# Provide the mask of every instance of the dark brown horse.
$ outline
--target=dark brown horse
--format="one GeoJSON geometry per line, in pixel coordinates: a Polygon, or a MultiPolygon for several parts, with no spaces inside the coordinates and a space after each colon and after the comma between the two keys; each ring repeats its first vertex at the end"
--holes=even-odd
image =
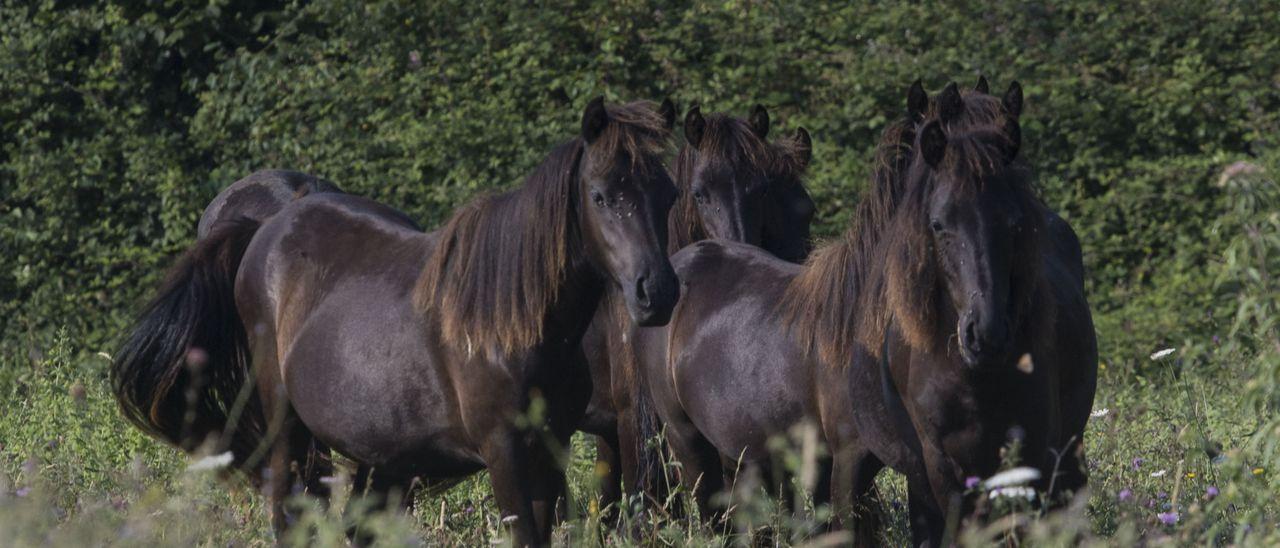
{"type": "MultiPolygon", "coordinates": [[[[803,260],[809,249],[809,225],[816,208],[800,180],[812,154],[809,135],[802,127],[791,137],[767,142],[770,123],[767,110],[758,104],[746,120],[718,113],[704,116],[696,105],[686,115],[684,125],[686,142],[676,157],[675,180],[681,193],[669,217],[669,251],[675,252],[693,242],[709,238],[721,238],[756,245],[777,256],[794,261],[803,260]]],[[[628,405],[633,383],[620,369],[615,376],[613,357],[623,351],[627,321],[619,300],[605,299],[582,343],[592,376],[593,392],[581,429],[598,437],[597,450],[598,469],[608,470],[602,481],[602,502],[606,505],[619,501],[621,480],[633,488],[647,478],[636,478],[635,449],[620,450],[619,443],[633,446],[646,442],[638,438],[630,409],[617,410],[615,401],[628,405]]]]}
{"type": "Polygon", "coordinates": [[[981,91],[961,93],[953,83],[932,103],[914,135],[914,147],[883,163],[898,172],[881,177],[844,238],[816,253],[807,269],[789,284],[785,311],[801,344],[813,349],[824,365],[848,372],[856,440],[846,450],[850,465],[837,473],[845,493],[864,494],[879,467],[885,464],[907,475],[913,536],[918,543],[941,545],[949,512],[967,515],[975,502],[964,498],[966,477],[987,477],[999,468],[1001,448],[1015,438],[1020,442],[1022,462],[1044,473],[1036,487],[1053,497],[1080,489],[1085,483],[1082,439],[1096,386],[1096,339],[1084,292],[1081,247],[1072,229],[1036,197],[1028,170],[1016,160],[1021,143],[1022,89],[1015,81],[1001,101],[981,91]]]}
{"type": "MultiPolygon", "coordinates": [[[[1034,196],[1026,169],[1016,162],[1021,92],[1016,83],[1003,101],[979,92],[961,94],[952,84],[932,106],[917,83],[908,94],[908,116],[884,133],[869,194],[861,201],[847,234],[817,251],[803,268],[778,261],[751,247],[716,241],[697,243],[671,258],[682,283],[682,296],[668,328],[634,330],[639,372],[660,417],[667,423],[668,440],[682,466],[683,478],[704,510],[709,511],[709,495],[720,489],[725,461],[768,464],[767,441],[806,419],[817,423],[832,455],[832,498],[843,521],[869,495],[875,475],[886,464],[908,475],[914,538],[921,543],[941,543],[947,509],[962,495],[967,476],[987,476],[998,468],[1000,449],[1011,431],[1021,436],[1023,461],[1046,472],[1040,488],[1072,491],[1085,483],[1079,450],[1095,387],[1096,345],[1083,289],[1080,248],[1073,231],[1034,196]],[[1030,374],[1014,366],[1024,354],[1031,354],[1030,374]]],[[[857,535],[863,543],[875,542],[870,521],[862,521],[857,535]]]]}
{"type": "Polygon", "coordinates": [[[665,252],[667,214],[677,193],[662,163],[673,115],[664,117],[649,102],[607,107],[599,98],[585,108],[581,136],[558,146],[518,190],[480,199],[460,209],[441,231],[421,233],[397,211],[365,198],[322,192],[291,203],[260,226],[251,220],[220,224],[181,259],[112,365],[116,394],[129,418],[146,431],[189,450],[207,439],[232,451],[236,465],[264,478],[277,530],[287,525],[281,502],[295,480],[314,485],[305,463],[315,439],[358,463],[356,492],[408,491],[415,478],[434,486],[488,468],[497,503],[522,545],[546,543],[565,480],[558,453],[579,421],[590,392],[579,343],[606,286],[617,285],[633,320],[646,326],[666,323],[679,291],[665,252]]]}

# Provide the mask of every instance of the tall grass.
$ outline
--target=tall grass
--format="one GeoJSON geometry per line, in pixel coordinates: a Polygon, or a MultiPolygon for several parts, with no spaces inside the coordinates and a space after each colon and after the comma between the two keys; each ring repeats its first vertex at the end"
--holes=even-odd
{"type": "MultiPolygon", "coordinates": [[[[1231,166],[1221,181],[1234,209],[1216,225],[1230,243],[1218,265],[1221,306],[1235,312],[1232,321],[1140,364],[1100,363],[1100,389],[1086,439],[1089,490],[1063,511],[1046,515],[1017,500],[995,500],[995,519],[957,532],[960,544],[1052,545],[1280,545],[1280,416],[1280,336],[1277,332],[1280,290],[1280,188],[1268,171],[1252,163],[1231,166]]],[[[0,539],[12,546],[59,545],[170,546],[209,545],[266,546],[273,543],[264,500],[239,479],[211,471],[189,470],[185,457],[132,429],[120,416],[105,380],[107,357],[64,336],[42,355],[0,357],[0,539]]],[[[570,448],[569,475],[573,518],[556,528],[556,545],[822,545],[846,542],[847,536],[826,533],[827,510],[805,495],[820,448],[804,429],[776,444],[778,464],[794,473],[796,499],[782,502],[765,494],[761,482],[743,474],[724,503],[731,508],[725,524],[702,524],[679,485],[665,503],[647,509],[631,500],[619,505],[616,524],[603,518],[614,509],[600,507],[599,480],[589,441],[576,436],[570,448]]],[[[324,546],[345,546],[347,527],[357,522],[375,531],[384,545],[483,545],[509,542],[483,473],[444,493],[418,499],[412,514],[342,511],[349,493],[346,471],[333,478],[336,494],[331,506],[306,497],[291,501],[301,518],[286,542],[324,546]]],[[[901,478],[887,472],[878,479],[885,545],[908,544],[905,488],[901,478]]]]}

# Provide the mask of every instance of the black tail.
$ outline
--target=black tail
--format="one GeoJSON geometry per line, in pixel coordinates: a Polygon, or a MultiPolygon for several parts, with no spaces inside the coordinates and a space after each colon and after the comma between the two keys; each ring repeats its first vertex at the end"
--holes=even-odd
{"type": "Polygon", "coordinates": [[[211,440],[216,451],[231,450],[238,465],[260,445],[266,432],[265,418],[251,384],[250,361],[246,335],[235,306],[234,283],[243,254],[260,224],[249,219],[222,222],[184,254],[171,269],[157,296],[145,309],[112,363],[111,376],[114,392],[127,418],[141,429],[190,453],[211,440]]]}

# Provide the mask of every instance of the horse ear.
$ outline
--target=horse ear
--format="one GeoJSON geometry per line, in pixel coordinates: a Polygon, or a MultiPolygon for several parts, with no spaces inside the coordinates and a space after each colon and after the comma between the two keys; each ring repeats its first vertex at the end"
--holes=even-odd
{"type": "Polygon", "coordinates": [[[1023,107],[1023,91],[1019,82],[1013,81],[1003,97],[1002,102],[1008,114],[1015,118],[1021,115],[1023,107]]]}
{"type": "Polygon", "coordinates": [[[922,119],[928,107],[928,97],[923,87],[921,79],[916,79],[908,90],[907,99],[907,109],[909,119],[913,122],[917,122],[922,119]]]}
{"type": "Polygon", "coordinates": [[[768,113],[763,105],[757,104],[753,108],[750,114],[749,122],[752,129],[758,138],[764,141],[770,128],[770,122],[768,113]]]}
{"type": "Polygon", "coordinates": [[[1007,116],[1005,126],[1005,131],[1008,142],[1004,149],[1006,163],[1014,160],[1019,152],[1021,136],[1020,125],[1016,118],[1007,116]]]}
{"type": "Polygon", "coordinates": [[[921,130],[920,139],[920,149],[923,157],[928,165],[933,168],[937,168],[945,156],[947,144],[947,138],[943,130],[940,122],[936,120],[929,123],[921,130]]]}
{"type": "Polygon", "coordinates": [[[812,141],[809,133],[805,128],[801,127],[796,130],[794,138],[799,162],[801,167],[807,168],[812,158],[812,141]]]}
{"type": "Polygon", "coordinates": [[[987,80],[984,75],[980,75],[976,85],[975,86],[974,91],[984,94],[989,94],[989,84],[987,80]]]}
{"type": "Polygon", "coordinates": [[[963,109],[963,100],[955,82],[951,82],[944,88],[939,97],[939,119],[945,123],[952,121],[962,113],[963,109]]]}
{"type": "Polygon", "coordinates": [[[664,125],[668,131],[674,128],[676,113],[676,109],[674,104],[670,98],[665,98],[659,107],[658,112],[664,121],[664,125]]]}
{"type": "Polygon", "coordinates": [[[684,122],[684,131],[686,140],[695,150],[699,145],[702,139],[705,128],[705,120],[700,112],[700,106],[694,105],[686,114],[684,122]]]}
{"type": "Polygon", "coordinates": [[[589,144],[599,137],[604,130],[608,122],[608,114],[604,104],[604,100],[602,96],[598,96],[591,101],[587,106],[583,114],[581,131],[583,139],[589,144]]]}

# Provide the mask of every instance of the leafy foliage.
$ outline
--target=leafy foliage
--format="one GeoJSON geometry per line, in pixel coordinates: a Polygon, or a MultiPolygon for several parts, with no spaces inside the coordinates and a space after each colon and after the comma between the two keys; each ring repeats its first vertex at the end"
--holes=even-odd
{"type": "MultiPolygon", "coordinates": [[[[808,3],[729,1],[568,2],[551,5],[462,0],[69,2],[0,3],[0,260],[0,471],[19,486],[44,476],[58,508],[83,507],[84,501],[133,492],[146,512],[199,513],[226,525],[225,499],[204,500],[206,490],[181,483],[172,454],[124,426],[105,395],[103,359],[174,256],[191,242],[199,212],[222,187],[258,168],[305,170],[404,210],[430,227],[475,194],[514,184],[555,144],[576,132],[581,108],[598,93],[613,101],[671,96],[681,106],[744,114],[755,102],[767,105],[779,131],[808,128],[816,145],[808,184],[820,208],[818,235],[842,231],[866,181],[874,144],[884,126],[903,111],[907,84],[919,77],[933,90],[952,80],[971,85],[983,73],[1000,89],[1015,78],[1025,85],[1024,154],[1044,196],[1080,233],[1104,365],[1099,403],[1115,414],[1090,426],[1095,492],[1088,509],[1091,530],[1117,541],[1172,532],[1177,541],[1231,540],[1276,520],[1272,494],[1280,465],[1276,413],[1280,400],[1280,344],[1276,324],[1280,246],[1275,177],[1280,171],[1280,42],[1273,5],[1262,0],[1099,2],[808,3]],[[1140,455],[1202,475],[1187,487],[1202,490],[1211,471],[1222,497],[1183,505],[1184,522],[1176,528],[1156,524],[1140,504],[1115,500],[1121,488],[1153,497],[1169,485],[1125,468],[1140,455]],[[1177,368],[1146,357],[1166,345],[1180,348],[1177,368]],[[136,481],[170,478],[162,495],[137,492],[136,481]],[[1204,444],[1225,445],[1221,464],[1204,464],[1204,444]],[[163,497],[192,488],[198,502],[163,497]]],[[[446,498],[461,537],[442,525],[423,534],[441,542],[485,542],[499,529],[484,514],[485,486],[473,479],[446,498]]],[[[1038,522],[1030,533],[1041,540],[1078,539],[1079,513],[1064,523],[1038,522]]],[[[649,524],[655,539],[703,539],[680,524],[649,524]]],[[[265,539],[260,508],[254,508],[254,524],[234,540],[265,539]]],[[[140,517],[104,517],[109,527],[146,527],[140,517]]],[[[903,511],[895,510],[889,539],[905,542],[903,511]]],[[[18,511],[0,525],[42,531],[18,511]]],[[[194,528],[169,540],[213,538],[194,528]]],[[[598,525],[588,505],[581,530],[598,525]]],[[[760,520],[786,521],[764,506],[760,520]]],[[[592,475],[579,469],[578,488],[592,475]]]]}

